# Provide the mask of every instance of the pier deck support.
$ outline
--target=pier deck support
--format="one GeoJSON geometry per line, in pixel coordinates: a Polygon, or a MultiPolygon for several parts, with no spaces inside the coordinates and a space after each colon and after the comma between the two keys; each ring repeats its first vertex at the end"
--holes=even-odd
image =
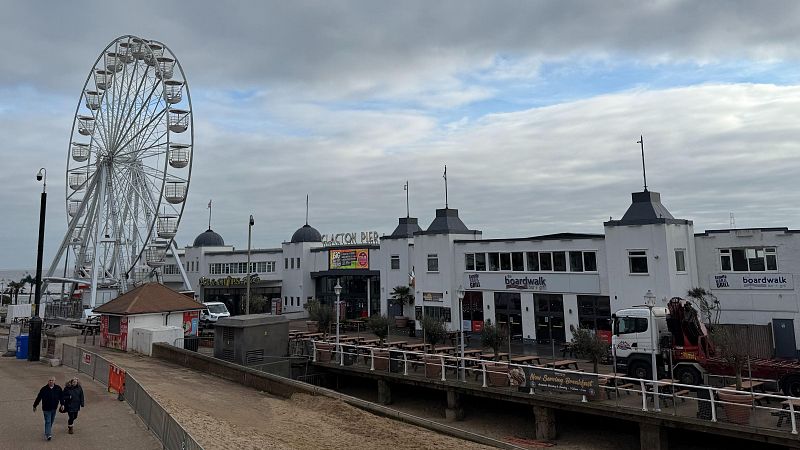
{"type": "Polygon", "coordinates": [[[392,403],[392,399],[391,386],[387,381],[383,380],[378,380],[378,401],[380,404],[387,405],[392,403]]]}
{"type": "Polygon", "coordinates": [[[662,426],[654,424],[641,423],[639,424],[640,432],[640,448],[643,450],[668,450],[668,441],[666,432],[662,426]]]}
{"type": "Polygon", "coordinates": [[[463,407],[461,401],[461,394],[453,390],[447,390],[447,407],[445,410],[445,416],[447,421],[458,421],[463,420],[464,416],[464,412],[463,407]]]}
{"type": "Polygon", "coordinates": [[[554,440],[557,436],[556,427],[555,412],[552,408],[548,408],[539,406],[533,406],[535,426],[536,439],[541,440],[554,440]]]}

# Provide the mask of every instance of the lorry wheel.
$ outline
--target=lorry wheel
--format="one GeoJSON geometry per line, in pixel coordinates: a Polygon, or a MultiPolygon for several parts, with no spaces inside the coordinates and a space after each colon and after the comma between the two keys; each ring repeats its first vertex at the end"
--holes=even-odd
{"type": "Polygon", "coordinates": [[[796,375],[792,375],[783,380],[782,386],[782,390],[785,395],[790,396],[796,397],[800,396],[800,376],[796,375]]]}
{"type": "Polygon", "coordinates": [[[695,385],[700,385],[702,378],[699,372],[695,368],[682,366],[674,369],[673,374],[680,384],[695,385]]]}
{"type": "Polygon", "coordinates": [[[635,361],[629,365],[628,374],[631,378],[651,379],[651,369],[650,365],[642,361],[635,361]]]}

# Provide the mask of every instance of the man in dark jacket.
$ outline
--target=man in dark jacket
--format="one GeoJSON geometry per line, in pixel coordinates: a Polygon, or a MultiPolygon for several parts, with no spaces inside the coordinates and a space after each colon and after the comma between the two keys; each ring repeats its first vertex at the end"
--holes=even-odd
{"type": "Polygon", "coordinates": [[[48,441],[52,439],[52,427],[56,414],[57,410],[62,398],[62,388],[55,383],[55,377],[51,376],[48,381],[47,385],[43,386],[40,390],[33,404],[33,411],[35,412],[40,402],[42,403],[42,410],[44,415],[45,427],[45,437],[48,441]]]}

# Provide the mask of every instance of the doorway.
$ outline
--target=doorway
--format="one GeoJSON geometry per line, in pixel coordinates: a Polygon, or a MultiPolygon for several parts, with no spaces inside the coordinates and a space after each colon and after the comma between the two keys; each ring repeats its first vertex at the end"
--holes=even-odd
{"type": "Polygon", "coordinates": [[[521,341],[523,335],[522,328],[521,301],[521,297],[520,293],[508,292],[494,292],[495,308],[495,312],[498,328],[506,330],[509,334],[511,340],[520,339],[521,341]]]}
{"type": "Polygon", "coordinates": [[[561,294],[534,294],[534,300],[537,342],[541,344],[551,343],[551,338],[556,342],[561,343],[565,342],[566,338],[564,318],[563,297],[561,294]]]}
{"type": "Polygon", "coordinates": [[[794,330],[793,319],[773,319],[773,331],[775,343],[775,353],[777,358],[797,358],[797,350],[794,330]]]}

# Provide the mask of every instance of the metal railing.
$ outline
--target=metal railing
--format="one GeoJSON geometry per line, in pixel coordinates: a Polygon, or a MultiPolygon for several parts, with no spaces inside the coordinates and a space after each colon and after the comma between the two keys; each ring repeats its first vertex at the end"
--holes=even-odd
{"type": "MultiPolygon", "coordinates": [[[[124,398],[130,406],[159,441],[165,450],[202,450],[202,447],[192,437],[136,380],[130,373],[125,373],[124,398]]],[[[63,349],[63,364],[91,377],[105,386],[108,386],[109,370],[111,363],[102,357],[85,349],[64,344],[63,349]]]]}
{"type": "Polygon", "coordinates": [[[707,420],[712,423],[729,423],[757,430],[772,430],[798,436],[797,410],[800,406],[800,399],[770,392],[738,391],[730,388],[681,384],[671,380],[651,380],[557,368],[538,365],[488,360],[454,355],[343,343],[337,348],[335,343],[315,340],[303,340],[308,344],[301,346],[313,362],[355,367],[363,370],[388,372],[405,377],[425,378],[434,382],[460,381],[473,387],[501,392],[559,398],[561,400],[580,402],[597,402],[620,409],[626,409],[669,416],[707,420]],[[520,380],[514,377],[516,368],[523,374],[527,368],[550,372],[554,375],[568,374],[597,378],[597,391],[592,395],[582,395],[530,387],[531,383],[519,384],[520,380]]]}

